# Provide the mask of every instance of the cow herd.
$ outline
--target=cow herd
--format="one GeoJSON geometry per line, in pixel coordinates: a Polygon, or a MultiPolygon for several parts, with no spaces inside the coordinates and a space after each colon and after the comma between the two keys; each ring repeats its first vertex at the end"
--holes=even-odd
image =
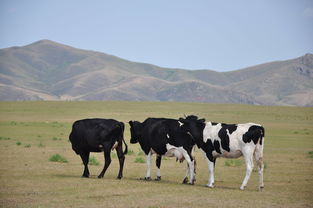
{"type": "MultiPolygon", "coordinates": [[[[131,138],[130,139],[131,144],[138,143],[146,156],[147,169],[144,180],[151,180],[151,158],[152,154],[156,154],[156,161],[157,171],[155,180],[161,180],[161,172],[160,170],[162,157],[176,157],[176,161],[183,162],[185,159],[187,163],[186,175],[182,183],[194,184],[196,174],[196,161],[193,153],[196,146],[203,152],[208,163],[209,175],[207,187],[214,188],[214,171],[216,158],[220,157],[231,158],[237,158],[243,155],[246,166],[246,175],[240,187],[241,191],[245,189],[253,169],[253,158],[255,159],[259,175],[259,188],[261,191],[264,187],[263,178],[263,167],[264,128],[261,125],[253,123],[237,124],[229,124],[209,122],[204,119],[199,119],[197,116],[191,115],[186,117],[177,119],[161,118],[147,118],[144,122],[134,121],[129,121],[131,138]]],[[[97,178],[102,178],[111,162],[110,151],[116,149],[120,167],[117,179],[123,178],[123,171],[125,156],[127,154],[128,148],[123,136],[125,127],[124,123],[113,119],[96,119],[86,119],[75,121],[73,125],[69,138],[72,145],[72,149],[80,156],[83,162],[84,168],[82,177],[89,177],[89,172],[88,165],[90,152],[104,152],[105,161],[103,169],[97,178]],[[125,146],[125,150],[123,152],[123,142],[125,146]]]]}

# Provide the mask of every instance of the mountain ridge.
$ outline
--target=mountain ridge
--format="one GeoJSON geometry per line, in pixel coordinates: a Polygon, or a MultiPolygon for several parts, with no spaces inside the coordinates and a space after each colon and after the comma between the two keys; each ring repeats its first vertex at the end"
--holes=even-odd
{"type": "Polygon", "coordinates": [[[228,72],[217,72],[213,70],[192,70],[172,68],[165,68],[145,63],[133,62],[111,55],[95,51],[80,49],[47,40],[41,40],[25,46],[0,49],[0,100],[110,100],[165,101],[198,102],[254,104],[267,105],[282,105],[313,106],[313,55],[309,54],[289,60],[271,62],[228,72]]]}

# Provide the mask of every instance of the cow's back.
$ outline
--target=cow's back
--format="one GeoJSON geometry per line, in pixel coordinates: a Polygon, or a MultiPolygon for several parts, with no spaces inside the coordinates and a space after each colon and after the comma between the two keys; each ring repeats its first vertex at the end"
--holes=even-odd
{"type": "Polygon", "coordinates": [[[153,149],[157,148],[160,152],[164,154],[167,150],[166,148],[166,144],[174,145],[174,146],[178,147],[182,147],[191,148],[193,144],[192,140],[189,135],[180,129],[180,124],[179,126],[178,120],[172,119],[164,119],[154,123],[151,127],[150,134],[150,142],[153,149]]]}
{"type": "Polygon", "coordinates": [[[142,137],[146,140],[158,139],[154,137],[158,137],[155,135],[159,135],[161,134],[166,132],[164,131],[168,131],[169,127],[169,122],[174,121],[174,119],[160,118],[147,118],[143,123],[144,127],[142,135],[142,137]]]}
{"type": "Polygon", "coordinates": [[[165,120],[163,125],[167,126],[166,127],[166,130],[168,134],[169,138],[169,143],[178,147],[183,146],[185,147],[194,145],[193,141],[191,137],[187,132],[182,130],[178,120],[172,119],[167,119],[169,120],[165,120]]]}

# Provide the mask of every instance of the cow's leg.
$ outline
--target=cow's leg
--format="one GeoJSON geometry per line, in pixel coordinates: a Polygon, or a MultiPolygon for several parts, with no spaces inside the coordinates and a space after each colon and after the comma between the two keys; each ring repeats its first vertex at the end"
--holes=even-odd
{"type": "Polygon", "coordinates": [[[253,168],[253,150],[247,148],[243,153],[245,159],[246,167],[246,174],[242,184],[240,187],[241,190],[244,190],[247,184],[252,172],[253,168]]]}
{"type": "MultiPolygon", "coordinates": [[[[190,174],[190,170],[188,162],[187,164],[186,173],[185,177],[183,181],[183,185],[184,184],[188,183],[188,177],[190,174]]],[[[193,158],[194,164],[194,178],[193,180],[195,183],[196,179],[196,161],[193,153],[192,151],[191,157],[193,158]]]]}
{"type": "Polygon", "coordinates": [[[119,171],[117,178],[120,179],[123,177],[123,169],[125,158],[125,156],[123,152],[122,146],[122,142],[119,142],[117,147],[116,150],[118,156],[120,168],[119,171]]]}
{"type": "Polygon", "coordinates": [[[256,149],[254,153],[254,158],[255,158],[258,169],[259,177],[259,190],[262,190],[264,188],[263,173],[264,168],[263,157],[263,146],[262,146],[258,144],[257,145],[256,149]]]}
{"type": "Polygon", "coordinates": [[[190,174],[189,163],[187,163],[186,174],[184,179],[183,180],[183,184],[187,184],[188,182],[188,177],[190,174]]]}
{"type": "Polygon", "coordinates": [[[194,164],[193,171],[194,171],[193,174],[193,185],[196,180],[196,161],[194,156],[193,155],[191,156],[193,159],[193,166],[194,164]]]}
{"type": "Polygon", "coordinates": [[[104,167],[102,171],[98,177],[99,178],[103,178],[104,175],[111,162],[110,151],[110,149],[105,149],[104,154],[105,162],[104,167]]]}
{"type": "Polygon", "coordinates": [[[90,152],[82,152],[84,153],[80,153],[80,156],[83,162],[84,166],[84,171],[82,177],[89,177],[90,173],[89,172],[88,165],[90,152]]]}
{"type": "Polygon", "coordinates": [[[259,190],[262,190],[264,187],[263,174],[264,166],[263,162],[263,158],[258,158],[260,159],[256,161],[258,167],[259,179],[259,190]]]}
{"type": "Polygon", "coordinates": [[[183,152],[182,150],[182,153],[188,164],[189,173],[190,177],[189,180],[189,182],[192,186],[194,183],[194,161],[191,155],[189,154],[188,153],[185,149],[183,152]]]}
{"type": "Polygon", "coordinates": [[[215,165],[216,157],[215,159],[214,157],[213,162],[208,159],[208,163],[209,177],[207,186],[211,188],[215,187],[214,186],[215,180],[214,173],[215,165]]]}
{"type": "Polygon", "coordinates": [[[144,179],[147,180],[151,180],[151,150],[146,156],[146,160],[147,170],[146,175],[144,179]]]}
{"type": "Polygon", "coordinates": [[[154,180],[160,181],[161,179],[160,169],[162,156],[161,155],[157,155],[156,158],[157,173],[156,171],[157,178],[154,180]]]}
{"type": "Polygon", "coordinates": [[[189,180],[190,184],[193,185],[195,181],[194,168],[194,163],[195,161],[190,159],[189,166],[190,179],[189,180]]]}

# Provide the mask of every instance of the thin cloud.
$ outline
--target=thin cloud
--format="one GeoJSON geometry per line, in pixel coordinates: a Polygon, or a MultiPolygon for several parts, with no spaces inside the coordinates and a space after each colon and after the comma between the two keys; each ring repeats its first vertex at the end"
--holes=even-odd
{"type": "Polygon", "coordinates": [[[307,8],[303,11],[303,15],[307,17],[313,17],[313,8],[307,8]]]}

